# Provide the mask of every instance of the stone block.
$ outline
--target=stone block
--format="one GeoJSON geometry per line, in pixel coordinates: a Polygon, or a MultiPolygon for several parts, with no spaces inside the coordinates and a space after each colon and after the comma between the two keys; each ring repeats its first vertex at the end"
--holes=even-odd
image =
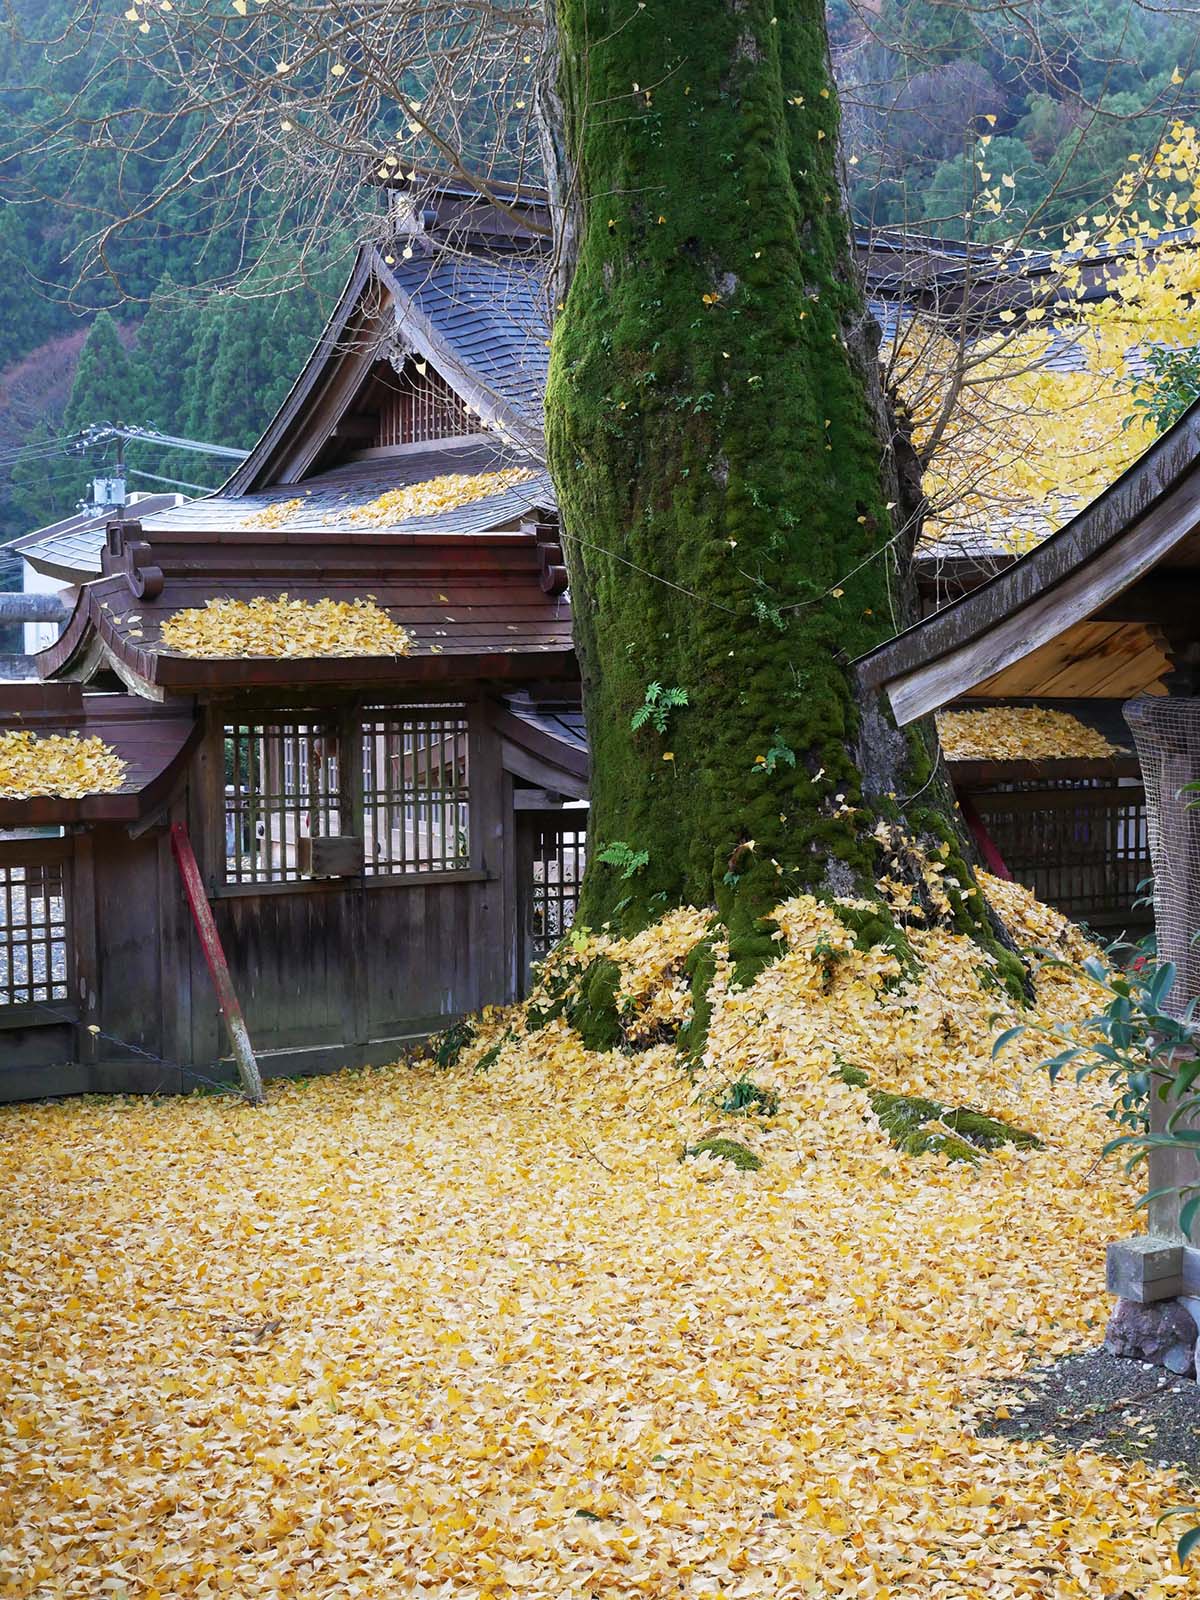
{"type": "Polygon", "coordinates": [[[1141,1304],[1122,1299],[1118,1301],[1106,1330],[1104,1348],[1110,1355],[1151,1363],[1181,1375],[1193,1373],[1197,1340],[1197,1326],[1191,1315],[1175,1300],[1141,1304]]]}
{"type": "Polygon", "coordinates": [[[1107,1251],[1106,1277],[1108,1291],[1123,1300],[1143,1304],[1173,1298],[1183,1292],[1183,1251],[1181,1246],[1159,1237],[1144,1235],[1110,1244],[1107,1251]]]}

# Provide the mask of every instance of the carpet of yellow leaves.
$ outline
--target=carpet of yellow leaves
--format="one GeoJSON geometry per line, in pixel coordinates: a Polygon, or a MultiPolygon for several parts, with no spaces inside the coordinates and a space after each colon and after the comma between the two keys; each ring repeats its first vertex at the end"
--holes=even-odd
{"type": "Polygon", "coordinates": [[[976,710],[939,713],[936,720],[943,753],[949,760],[1030,760],[1080,758],[1101,759],[1118,753],[1117,748],[1102,734],[1068,713],[1036,707],[997,706],[976,710]]]}
{"type": "Polygon", "coordinates": [[[420,518],[436,516],[477,501],[499,495],[538,476],[534,470],[523,468],[509,468],[482,474],[445,474],[404,488],[386,492],[372,501],[351,510],[348,514],[351,522],[369,526],[386,526],[420,518]]]}
{"type": "Polygon", "coordinates": [[[48,796],[74,799],[118,790],[124,780],[126,765],[122,758],[99,737],[86,738],[75,735],[38,735],[32,731],[15,730],[0,733],[0,798],[15,799],[48,796]]]}
{"type": "MultiPolygon", "coordinates": [[[[525,1033],[525,1011],[493,1012],[453,1071],[420,1064],[274,1087],[261,1111],[229,1099],[77,1101],[0,1111],[0,1172],[11,1220],[0,1243],[0,1595],[27,1597],[498,1597],[625,1597],[1146,1600],[1200,1592],[1153,1521],[1183,1495],[1164,1472],[975,1432],[991,1386],[1039,1360],[1098,1344],[1105,1315],[1103,1241],[1130,1231],[1129,1189],[1097,1155],[1110,1127],[1072,1085],[1049,1086],[1031,1041],[992,1061],[989,1042],[1013,1006],[982,979],[978,949],[948,933],[913,931],[925,974],[905,987],[886,951],[855,952],[829,910],[801,896],[779,909],[782,958],[740,993],[719,962],[709,1049],[694,1081],[667,1042],[635,1054],[589,1055],[563,1020],[525,1033]],[[977,1106],[1042,1134],[1045,1149],[997,1153],[972,1166],[898,1154],[875,1124],[865,1092],[830,1076],[838,1059],[866,1068],[875,1084],[977,1106]],[[759,1172],[678,1154],[713,1126],[758,1151],[759,1172]],[[729,1079],[744,1076],[778,1091],[776,1116],[734,1116],[716,1110],[729,1079]]],[[[678,966],[705,919],[681,911],[649,938],[604,946],[622,967],[621,993],[680,1021],[688,1005],[678,966]]],[[[1014,885],[988,885],[1021,937],[1079,953],[1080,937],[1014,885]]],[[[1072,1017],[1088,1004],[1079,978],[1048,970],[1039,981],[1038,1017],[1072,1017]]]]}
{"type": "Polygon", "coordinates": [[[412,637],[370,598],[344,602],[324,598],[313,603],[281,595],[277,598],[257,597],[247,602],[225,598],[210,599],[203,608],[188,608],[175,613],[161,627],[162,646],[187,656],[209,658],[261,657],[282,658],[408,655],[412,648],[412,637]]]}

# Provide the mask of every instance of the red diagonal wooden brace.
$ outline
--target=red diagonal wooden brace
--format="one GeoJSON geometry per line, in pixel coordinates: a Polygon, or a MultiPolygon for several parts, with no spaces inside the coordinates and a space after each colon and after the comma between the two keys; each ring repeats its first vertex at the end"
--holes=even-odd
{"type": "Polygon", "coordinates": [[[261,1078],[239,1002],[234,987],[187,829],[183,823],[177,822],[171,825],[171,846],[182,877],[185,891],[228,1032],[246,1097],[256,1104],[264,1099],[261,1078]]]}
{"type": "Polygon", "coordinates": [[[957,796],[962,814],[983,858],[986,869],[995,876],[1012,882],[1012,875],[968,793],[963,792],[957,796]]]}

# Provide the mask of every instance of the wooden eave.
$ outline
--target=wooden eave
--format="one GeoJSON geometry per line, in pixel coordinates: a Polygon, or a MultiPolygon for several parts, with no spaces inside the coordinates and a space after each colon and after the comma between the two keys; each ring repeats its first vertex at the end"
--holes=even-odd
{"type": "Polygon", "coordinates": [[[425,235],[460,250],[485,248],[500,253],[516,249],[527,255],[533,249],[549,254],[551,238],[551,205],[546,188],[492,178],[473,183],[451,179],[420,165],[387,177],[377,173],[368,180],[373,186],[410,196],[415,210],[409,225],[401,225],[401,232],[408,237],[425,235]]]}
{"type": "Polygon", "coordinates": [[[1042,758],[1035,760],[993,759],[948,759],[947,766],[956,788],[985,789],[1001,784],[1034,781],[1069,782],[1098,779],[1113,782],[1121,778],[1140,778],[1140,769],[1135,755],[1127,752],[1103,758],[1042,758]]]}
{"type": "Polygon", "coordinates": [[[886,692],[899,723],[904,724],[970,694],[1126,697],[1156,690],[1168,663],[1155,635],[1159,626],[1195,620],[1200,592],[1200,406],[1198,402],[1113,484],[1052,537],[977,588],[858,660],[855,667],[864,689],[886,692]]]}
{"type": "Polygon", "coordinates": [[[62,636],[34,659],[43,678],[90,680],[107,668],[144,698],[197,694],[209,696],[259,687],[293,691],[301,686],[358,687],[471,681],[511,685],[577,678],[569,606],[562,591],[561,553],[550,525],[538,522],[517,529],[475,533],[385,533],[369,529],[290,532],[236,528],[198,535],[177,529],[156,533],[148,545],[136,524],[112,525],[104,558],[106,576],[84,587],[62,636]],[[296,600],[372,598],[412,635],[415,648],[408,656],[196,658],[162,648],[161,628],[176,611],[202,607],[212,598],[276,597],[283,593],[296,600]]]}
{"type": "Polygon", "coordinates": [[[554,737],[549,731],[515,715],[502,705],[493,708],[492,721],[502,740],[502,759],[505,769],[531,782],[578,799],[587,799],[590,783],[590,758],[587,750],[554,737]]]}
{"type": "Polygon", "coordinates": [[[24,799],[0,796],[0,827],[50,826],[83,823],[129,823],[141,820],[165,800],[201,736],[201,723],[189,702],[162,707],[122,694],[84,695],[78,683],[0,686],[0,731],[22,728],[43,735],[57,734],[102,739],[127,765],[120,789],[73,799],[40,795],[24,799]]]}

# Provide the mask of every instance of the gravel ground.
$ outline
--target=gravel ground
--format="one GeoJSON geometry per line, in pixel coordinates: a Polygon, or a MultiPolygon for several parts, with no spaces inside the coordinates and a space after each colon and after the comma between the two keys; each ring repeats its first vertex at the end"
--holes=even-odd
{"type": "Polygon", "coordinates": [[[1200,1482],[1200,1385],[1190,1378],[1176,1376],[1161,1368],[1112,1356],[1100,1350],[1064,1359],[1029,1376],[999,1398],[1011,1415],[986,1421],[980,1431],[1016,1437],[1047,1438],[1069,1449],[1088,1447],[1119,1457],[1180,1468],[1200,1482]]]}

